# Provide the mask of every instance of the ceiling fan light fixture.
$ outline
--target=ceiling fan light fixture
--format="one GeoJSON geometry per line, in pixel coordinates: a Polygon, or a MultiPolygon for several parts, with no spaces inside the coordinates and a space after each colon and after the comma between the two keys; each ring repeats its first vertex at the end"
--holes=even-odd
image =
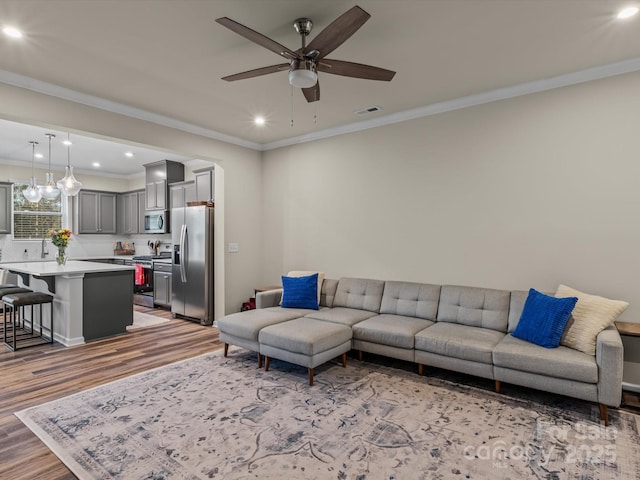
{"type": "Polygon", "coordinates": [[[309,57],[304,59],[296,59],[291,61],[289,72],[289,83],[294,87],[303,89],[310,88],[316,85],[318,80],[315,61],[309,57]]]}

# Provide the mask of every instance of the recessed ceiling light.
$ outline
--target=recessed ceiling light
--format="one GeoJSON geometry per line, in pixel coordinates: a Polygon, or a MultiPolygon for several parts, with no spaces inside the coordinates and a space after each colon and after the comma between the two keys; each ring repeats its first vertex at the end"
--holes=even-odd
{"type": "Polygon", "coordinates": [[[617,17],[619,19],[626,19],[632,17],[638,13],[639,9],[637,6],[631,6],[624,8],[618,12],[617,17]]]}
{"type": "Polygon", "coordinates": [[[134,154],[132,152],[128,151],[127,153],[126,151],[124,155],[129,158],[133,158],[134,156],[134,154]]]}
{"type": "Polygon", "coordinates": [[[67,146],[73,145],[72,144],[72,142],[68,140],[64,140],[62,143],[67,146]]]}
{"type": "Polygon", "coordinates": [[[33,156],[35,156],[35,158],[41,159],[43,158],[43,154],[39,153],[37,153],[33,156]]]}
{"type": "Polygon", "coordinates": [[[265,124],[265,118],[261,116],[258,116],[254,118],[254,123],[257,125],[261,126],[265,124]]]}
{"type": "Polygon", "coordinates": [[[92,166],[96,168],[100,167],[100,163],[98,162],[94,162],[93,161],[92,166]]]}
{"type": "Polygon", "coordinates": [[[5,35],[9,37],[18,39],[23,37],[23,36],[22,32],[18,29],[14,27],[9,25],[4,25],[6,26],[3,26],[2,30],[5,35]]]}

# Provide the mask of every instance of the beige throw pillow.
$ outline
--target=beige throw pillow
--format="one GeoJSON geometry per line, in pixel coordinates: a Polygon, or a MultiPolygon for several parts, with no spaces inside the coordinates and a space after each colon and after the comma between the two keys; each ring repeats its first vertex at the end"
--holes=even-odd
{"type": "Polygon", "coordinates": [[[309,276],[318,273],[317,289],[317,293],[318,305],[320,304],[322,285],[324,278],[324,272],[312,271],[291,271],[285,276],[292,277],[298,277],[309,276]]]}
{"type": "Polygon", "coordinates": [[[619,315],[628,307],[628,302],[613,300],[598,296],[584,293],[564,285],[559,285],[555,297],[577,297],[578,301],[570,317],[561,340],[560,344],[594,356],[596,352],[596,337],[603,330],[612,324],[619,315]]]}

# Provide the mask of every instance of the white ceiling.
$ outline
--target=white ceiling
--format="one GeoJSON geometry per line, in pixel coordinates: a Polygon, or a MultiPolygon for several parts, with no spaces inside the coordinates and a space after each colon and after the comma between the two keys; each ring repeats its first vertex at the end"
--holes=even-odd
{"type": "MultiPolygon", "coordinates": [[[[615,20],[616,11],[630,1],[606,0],[298,0],[1,0],[0,24],[12,24],[22,29],[26,37],[19,42],[0,36],[0,82],[15,74],[175,120],[262,149],[290,139],[342,128],[352,123],[375,118],[384,123],[386,117],[444,102],[621,62],[640,62],[640,16],[624,21],[615,20]],[[309,105],[299,91],[292,92],[285,72],[230,83],[220,80],[223,76],[283,62],[279,56],[231,32],[213,20],[225,15],[295,50],[301,41],[291,26],[294,19],[307,15],[315,24],[310,39],[340,15],[356,4],[372,15],[367,23],[328,57],[387,68],[398,72],[391,82],[368,81],[320,73],[321,101],[309,105]],[[381,106],[382,111],[361,118],[353,112],[373,105],[381,106]],[[253,115],[265,115],[268,124],[259,128],[252,123],[253,115]]],[[[0,157],[31,160],[27,137],[12,139],[0,132],[0,157]]],[[[119,151],[104,157],[104,171],[120,174],[133,162],[120,162],[121,146],[119,151]]],[[[67,155],[54,153],[57,164],[64,164],[67,155]]],[[[84,158],[72,152],[72,164],[84,158]]],[[[40,141],[46,142],[43,129],[39,129],[40,141]]],[[[91,148],[91,156],[98,156],[97,149],[91,148]]]]}

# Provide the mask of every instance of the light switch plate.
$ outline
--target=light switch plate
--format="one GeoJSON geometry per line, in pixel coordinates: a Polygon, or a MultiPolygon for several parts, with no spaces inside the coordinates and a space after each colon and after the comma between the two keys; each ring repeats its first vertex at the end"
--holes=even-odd
{"type": "Polygon", "coordinates": [[[239,251],[239,243],[229,243],[228,246],[228,253],[238,253],[239,251]]]}

